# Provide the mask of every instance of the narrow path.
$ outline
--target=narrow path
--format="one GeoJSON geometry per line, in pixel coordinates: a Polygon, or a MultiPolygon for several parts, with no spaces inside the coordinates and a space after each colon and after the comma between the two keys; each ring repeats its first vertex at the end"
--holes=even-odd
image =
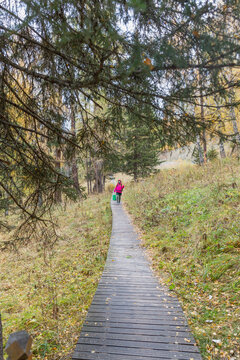
{"type": "Polygon", "coordinates": [[[83,327],[73,356],[73,360],[149,360],[166,359],[197,360],[201,359],[198,348],[194,345],[195,342],[190,332],[180,305],[177,299],[168,293],[167,289],[161,286],[153,275],[143,251],[139,246],[139,240],[128,216],[120,205],[112,201],[113,222],[112,233],[108,255],[104,271],[83,327]]]}

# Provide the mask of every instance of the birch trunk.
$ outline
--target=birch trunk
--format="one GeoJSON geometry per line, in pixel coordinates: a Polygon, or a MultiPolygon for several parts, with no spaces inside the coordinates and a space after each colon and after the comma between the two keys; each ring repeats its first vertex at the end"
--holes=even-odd
{"type": "Polygon", "coordinates": [[[203,154],[200,141],[200,137],[201,136],[197,135],[196,142],[197,147],[199,156],[199,160],[201,166],[202,164],[203,166],[204,162],[203,154]]]}
{"type": "MultiPolygon", "coordinates": [[[[224,142],[221,136],[219,138],[219,149],[221,158],[226,158],[226,155],[224,146],[224,142]]],[[[222,122],[222,118],[220,108],[216,98],[214,98],[214,100],[217,110],[217,118],[219,121],[220,124],[222,122]]],[[[219,124],[218,127],[219,130],[221,130],[222,125],[219,124]]]]}
{"type": "Polygon", "coordinates": [[[233,129],[235,137],[235,138],[237,145],[240,145],[240,136],[237,123],[235,110],[233,106],[231,106],[230,109],[230,113],[233,129]]]}
{"type": "Polygon", "coordinates": [[[219,145],[220,154],[221,158],[226,158],[225,148],[224,147],[224,143],[222,139],[223,138],[220,138],[219,145]]]}

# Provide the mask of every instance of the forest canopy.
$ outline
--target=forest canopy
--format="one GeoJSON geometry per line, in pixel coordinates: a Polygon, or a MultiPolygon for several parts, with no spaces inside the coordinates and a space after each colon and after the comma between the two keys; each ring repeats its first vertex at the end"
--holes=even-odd
{"type": "MultiPolygon", "coordinates": [[[[1,208],[6,208],[6,201],[12,201],[25,215],[23,224],[30,226],[30,232],[39,221],[45,225],[52,220],[46,214],[50,211],[52,204],[59,200],[62,194],[71,198],[81,196],[83,189],[72,175],[77,172],[73,168],[77,155],[83,162],[88,151],[100,158],[106,158],[113,150],[114,136],[120,137],[127,117],[136,118],[153,133],[158,135],[160,147],[184,144],[194,140],[204,129],[220,134],[220,127],[215,125],[218,118],[214,115],[219,108],[237,105],[233,93],[239,86],[239,80],[232,73],[240,66],[239,1],[131,0],[127,1],[97,0],[46,0],[26,1],[3,1],[0,6],[0,40],[1,44],[0,61],[0,131],[1,135],[0,152],[0,184],[2,196],[1,208]],[[211,96],[219,102],[203,105],[211,111],[211,116],[203,117],[200,111],[201,99],[211,96]],[[63,172],[61,165],[63,157],[66,165],[63,172]],[[81,124],[76,128],[76,118],[81,124]]],[[[222,132],[221,136],[234,140],[234,133],[226,135],[222,132]]],[[[0,226],[8,226],[4,221],[0,226]]]]}

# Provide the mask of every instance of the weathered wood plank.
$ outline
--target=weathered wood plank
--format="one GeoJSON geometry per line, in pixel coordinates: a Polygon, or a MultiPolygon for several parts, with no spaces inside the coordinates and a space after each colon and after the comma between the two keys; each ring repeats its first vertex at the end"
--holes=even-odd
{"type": "Polygon", "coordinates": [[[189,326],[179,325],[164,324],[160,325],[161,324],[156,325],[149,323],[151,324],[143,324],[137,323],[139,324],[127,322],[120,322],[108,321],[106,320],[105,322],[101,321],[92,321],[86,320],[87,321],[85,323],[89,326],[99,326],[107,328],[110,327],[132,329],[141,329],[146,330],[144,329],[161,330],[166,330],[187,331],[189,326]]]}
{"type": "Polygon", "coordinates": [[[107,315],[107,319],[104,315],[100,316],[96,316],[95,314],[89,314],[86,319],[89,324],[90,321],[97,322],[103,322],[107,320],[108,321],[119,323],[128,323],[137,325],[139,324],[154,325],[158,325],[162,326],[165,325],[169,325],[178,326],[187,325],[186,321],[179,320],[176,316],[176,320],[168,318],[167,315],[165,318],[161,319],[156,319],[145,317],[146,318],[141,317],[131,316],[124,316],[119,314],[116,316],[110,312],[107,315]]]}
{"type": "MultiPolygon", "coordinates": [[[[171,314],[170,312],[168,315],[160,313],[159,314],[155,314],[155,313],[151,311],[149,312],[143,311],[139,311],[135,309],[131,310],[117,310],[111,309],[111,313],[114,317],[127,316],[131,316],[131,318],[135,318],[148,319],[161,319],[161,320],[165,319],[176,320],[176,318],[183,320],[185,319],[181,312],[177,314],[176,312],[175,312],[171,314]]],[[[89,317],[90,319],[90,315],[100,317],[98,316],[103,316],[106,318],[109,313],[109,311],[105,309],[102,310],[104,311],[98,310],[97,311],[91,310],[89,317]]]]}
{"type": "MultiPolygon", "coordinates": [[[[183,360],[187,360],[191,359],[190,357],[185,355],[183,358],[183,356],[179,357],[178,355],[169,353],[171,354],[162,353],[160,354],[156,357],[150,357],[135,355],[129,355],[131,356],[125,355],[100,353],[90,354],[87,352],[75,352],[72,358],[74,360],[128,360],[178,360],[176,359],[183,360]]],[[[200,355],[196,356],[196,354],[194,358],[192,357],[193,360],[200,360],[202,359],[200,355]]]]}
{"type": "MultiPolygon", "coordinates": [[[[89,327],[88,329],[82,330],[81,335],[83,336],[79,340],[83,337],[102,339],[129,340],[133,340],[145,342],[163,343],[167,344],[176,343],[185,345],[188,333],[181,333],[181,337],[178,332],[171,332],[166,333],[166,331],[161,331],[163,332],[158,331],[157,336],[153,331],[153,335],[140,334],[122,333],[116,332],[118,333],[107,331],[109,332],[100,332],[102,331],[97,332],[95,327],[89,327]]],[[[194,342],[192,335],[190,338],[193,344],[194,342]]]]}
{"type": "Polygon", "coordinates": [[[76,350],[81,349],[83,345],[102,345],[112,347],[136,348],[143,349],[161,350],[189,352],[198,353],[198,349],[193,345],[189,345],[186,341],[185,344],[173,343],[154,342],[148,341],[138,341],[130,339],[126,340],[114,339],[100,339],[85,337],[87,338],[80,338],[77,345],[76,350]]]}
{"type": "Polygon", "coordinates": [[[99,359],[99,354],[105,353],[106,354],[110,354],[114,355],[115,354],[122,355],[122,360],[125,359],[125,355],[140,356],[145,357],[146,359],[154,357],[159,357],[164,355],[164,359],[173,359],[175,356],[175,359],[192,359],[196,360],[197,359],[202,359],[199,357],[199,353],[188,351],[182,351],[162,350],[145,349],[139,348],[122,347],[99,345],[88,345],[78,344],[75,353],[75,357],[77,353],[83,354],[83,352],[88,353],[92,355],[95,354],[95,359],[99,359]]]}
{"type": "Polygon", "coordinates": [[[183,337],[184,338],[192,339],[192,343],[194,343],[194,339],[193,338],[189,333],[188,329],[184,331],[182,331],[178,329],[156,329],[139,329],[134,327],[130,328],[117,327],[111,326],[107,328],[103,328],[102,326],[93,325],[95,326],[87,325],[87,324],[83,326],[82,330],[81,335],[86,333],[88,334],[91,332],[99,332],[103,334],[106,336],[109,334],[117,334],[121,337],[121,334],[135,335],[152,336],[158,336],[156,337],[165,336],[171,337],[174,340],[176,337],[179,338],[183,337]]]}

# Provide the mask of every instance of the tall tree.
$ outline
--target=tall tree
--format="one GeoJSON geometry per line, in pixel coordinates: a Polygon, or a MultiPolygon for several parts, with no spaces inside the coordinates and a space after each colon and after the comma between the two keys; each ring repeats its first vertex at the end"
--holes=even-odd
{"type": "MultiPolygon", "coordinates": [[[[126,173],[133,176],[135,182],[140,178],[146,177],[152,173],[156,170],[156,166],[160,164],[159,157],[160,142],[153,128],[149,127],[149,125],[141,121],[141,117],[137,114],[130,113],[127,118],[126,127],[123,137],[124,137],[125,150],[120,156],[119,167],[126,173]]],[[[151,116],[151,111],[149,114],[149,119],[151,116]]],[[[145,111],[147,112],[147,108],[145,111]]]]}

